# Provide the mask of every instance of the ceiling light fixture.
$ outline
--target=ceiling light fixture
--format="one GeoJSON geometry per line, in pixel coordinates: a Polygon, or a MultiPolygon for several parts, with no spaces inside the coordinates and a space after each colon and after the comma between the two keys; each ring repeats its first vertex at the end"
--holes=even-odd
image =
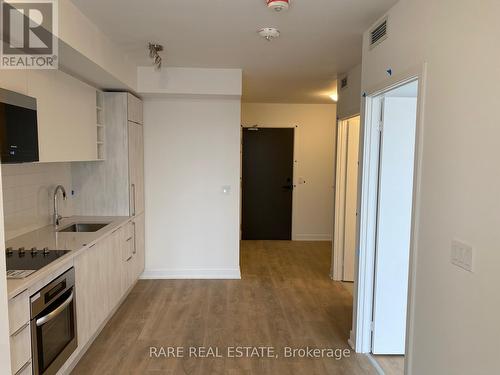
{"type": "Polygon", "coordinates": [[[158,70],[161,69],[162,61],[162,57],[158,54],[164,49],[162,45],[154,43],[149,43],[148,46],[149,52],[149,56],[152,60],[153,58],[153,63],[154,67],[158,70]]]}
{"type": "Polygon", "coordinates": [[[268,41],[271,41],[279,37],[280,35],[280,33],[278,29],[271,27],[267,27],[269,28],[263,28],[258,31],[259,35],[268,41]]]}
{"type": "Polygon", "coordinates": [[[275,10],[277,12],[281,12],[282,10],[286,10],[289,8],[291,0],[266,0],[268,8],[275,10]]]}

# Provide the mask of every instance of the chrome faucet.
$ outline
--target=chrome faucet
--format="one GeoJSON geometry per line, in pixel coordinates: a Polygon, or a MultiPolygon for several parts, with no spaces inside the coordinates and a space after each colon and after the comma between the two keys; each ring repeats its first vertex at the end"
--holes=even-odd
{"type": "Polygon", "coordinates": [[[67,197],[65,189],[62,185],[58,185],[55,189],[53,197],[54,209],[53,218],[53,222],[55,226],[59,226],[60,222],[62,218],[58,211],[58,203],[57,194],[59,190],[62,192],[63,201],[67,199],[67,197]]]}

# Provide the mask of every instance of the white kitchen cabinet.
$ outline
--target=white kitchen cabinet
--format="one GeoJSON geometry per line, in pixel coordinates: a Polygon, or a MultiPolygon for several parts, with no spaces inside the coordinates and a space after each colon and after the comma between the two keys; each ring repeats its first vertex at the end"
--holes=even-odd
{"type": "Polygon", "coordinates": [[[128,121],[131,121],[139,124],[143,124],[143,107],[142,102],[140,99],[129,93],[127,93],[127,111],[128,121]]]}
{"type": "Polygon", "coordinates": [[[27,95],[37,98],[38,130],[40,162],[80,161],[97,160],[97,142],[96,125],[97,121],[96,108],[96,92],[94,88],[58,70],[30,70],[27,74],[27,95]]]}
{"type": "MultiPolygon", "coordinates": [[[[104,92],[102,96],[103,100],[106,144],[105,151],[105,161],[101,163],[72,163],[73,187],[78,198],[75,203],[75,212],[81,215],[128,216],[138,215],[144,211],[144,159],[143,126],[135,122],[129,120],[128,105],[130,94],[122,92],[104,92]]],[[[139,99],[135,98],[142,105],[139,99]]]]}

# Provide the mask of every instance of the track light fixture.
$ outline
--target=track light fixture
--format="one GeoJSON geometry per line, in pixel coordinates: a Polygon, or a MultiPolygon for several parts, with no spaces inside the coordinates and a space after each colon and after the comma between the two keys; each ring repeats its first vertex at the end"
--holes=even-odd
{"type": "Polygon", "coordinates": [[[162,45],[154,43],[149,43],[148,46],[149,52],[149,56],[152,60],[153,58],[153,64],[154,66],[157,70],[161,69],[162,61],[162,57],[158,54],[164,49],[162,45]]]}

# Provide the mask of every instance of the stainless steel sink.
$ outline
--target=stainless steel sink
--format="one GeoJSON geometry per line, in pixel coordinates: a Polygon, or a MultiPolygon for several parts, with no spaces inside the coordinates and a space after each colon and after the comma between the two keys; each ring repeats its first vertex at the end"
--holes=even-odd
{"type": "Polygon", "coordinates": [[[57,231],[60,232],[95,232],[101,229],[109,224],[110,223],[76,223],[71,225],[70,225],[59,230],[57,231]]]}

